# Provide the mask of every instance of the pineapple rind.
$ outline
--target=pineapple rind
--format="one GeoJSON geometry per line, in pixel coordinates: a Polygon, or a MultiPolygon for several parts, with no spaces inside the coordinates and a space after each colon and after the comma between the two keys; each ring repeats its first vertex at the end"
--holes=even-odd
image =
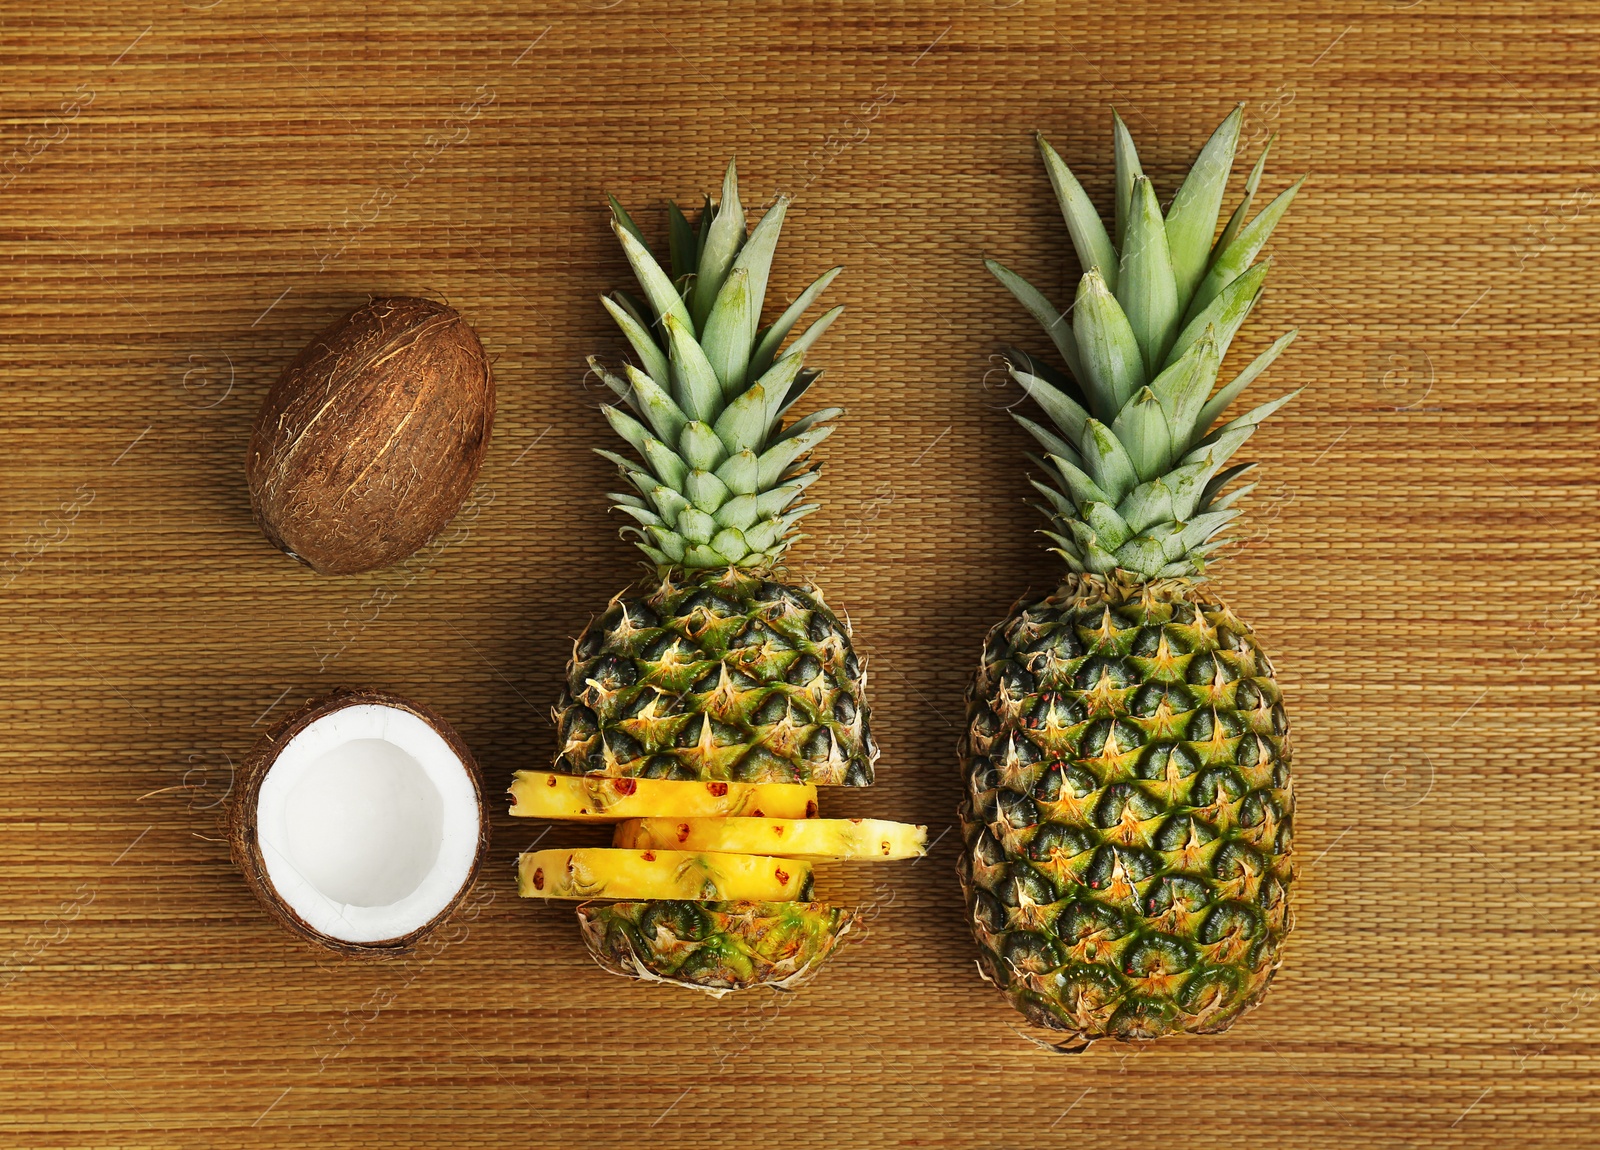
{"type": "Polygon", "coordinates": [[[554,716],[560,746],[552,769],[559,773],[639,778],[865,786],[871,783],[877,753],[865,700],[866,673],[851,646],[848,628],[824,604],[815,588],[788,586],[762,574],[734,567],[667,578],[651,590],[624,592],[579,636],[554,716]]]}
{"type": "Polygon", "coordinates": [[[969,726],[962,748],[967,794],[960,813],[966,846],[959,869],[984,972],[1032,1022],[1086,1041],[1222,1030],[1260,999],[1280,961],[1291,918],[1293,798],[1288,724],[1270,663],[1247,625],[1188,580],[1144,582],[1075,576],[1044,600],[1022,602],[988,637],[981,668],[969,696],[969,726]]]}
{"type": "Polygon", "coordinates": [[[822,861],[885,861],[921,857],[926,851],[926,827],[874,819],[787,819],[770,817],[696,818],[649,817],[627,820],[615,826],[613,846],[632,849],[677,849],[738,852],[822,861]]]}
{"type": "Polygon", "coordinates": [[[656,901],[621,903],[586,903],[576,908],[581,930],[590,953],[603,968],[623,976],[678,985],[720,997],[732,991],[762,986],[791,991],[812,977],[857,922],[855,911],[818,903],[738,901],[713,902],[656,901]]]}

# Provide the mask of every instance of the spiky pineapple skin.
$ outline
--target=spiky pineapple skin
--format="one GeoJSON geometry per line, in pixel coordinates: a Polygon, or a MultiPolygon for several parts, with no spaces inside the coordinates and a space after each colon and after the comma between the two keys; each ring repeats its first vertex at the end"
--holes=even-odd
{"type": "Polygon", "coordinates": [[[1291,916],[1293,798],[1289,725],[1270,661],[1247,626],[1192,580],[1174,579],[1147,582],[1079,575],[1043,599],[1025,600],[991,631],[969,697],[969,724],[961,746],[966,788],[961,814],[965,845],[959,868],[983,971],[1033,1023],[1071,1035],[1067,1049],[1106,1037],[1125,1039],[1223,1031],[1262,997],[1281,958],[1291,916]]]}
{"type": "Polygon", "coordinates": [[[603,968],[623,976],[670,983],[720,996],[730,991],[765,986],[788,990],[808,981],[856,922],[856,912],[812,902],[706,902],[660,901],[584,904],[577,909],[580,928],[589,952],[603,968]]]}
{"type": "Polygon", "coordinates": [[[766,570],[728,569],[670,574],[652,589],[624,592],[579,636],[554,716],[560,742],[553,768],[557,773],[758,783],[871,784],[877,751],[870,729],[863,667],[852,649],[848,628],[826,607],[815,588],[788,585],[766,570]]]}

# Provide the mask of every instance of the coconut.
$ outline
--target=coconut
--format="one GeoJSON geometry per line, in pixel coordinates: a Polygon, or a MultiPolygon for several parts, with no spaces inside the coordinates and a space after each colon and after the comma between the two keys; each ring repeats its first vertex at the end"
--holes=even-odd
{"type": "Polygon", "coordinates": [[[326,328],[290,363],[268,394],[255,422],[247,459],[247,477],[255,520],[273,545],[321,574],[354,574],[397,563],[422,547],[450,521],[471,491],[490,440],[496,398],[489,364],[475,332],[451,307],[421,298],[374,299],[326,328]]]}
{"type": "Polygon", "coordinates": [[[478,767],[466,745],[444,719],[430,709],[385,691],[342,689],[312,701],[271,728],[256,743],[240,768],[227,816],[232,855],[253,892],[272,915],[299,937],[352,957],[405,953],[447,918],[468,894],[487,849],[489,834],[478,767]]]}

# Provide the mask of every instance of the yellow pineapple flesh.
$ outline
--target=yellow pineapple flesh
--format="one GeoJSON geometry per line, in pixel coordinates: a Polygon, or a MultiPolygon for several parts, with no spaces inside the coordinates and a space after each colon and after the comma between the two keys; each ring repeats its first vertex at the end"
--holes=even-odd
{"type": "Polygon", "coordinates": [[[763,854],[811,860],[892,860],[918,857],[925,853],[926,827],[874,819],[811,819],[799,820],[771,817],[724,817],[690,818],[650,817],[625,820],[615,826],[613,846],[640,850],[665,849],[763,854]]]}
{"type": "Polygon", "coordinates": [[[673,850],[633,850],[609,848],[556,848],[523,853],[518,860],[519,895],[532,898],[580,899],[599,898],[631,900],[671,899],[699,901],[736,900],[765,901],[807,901],[812,895],[812,867],[802,860],[717,852],[673,850]]]}
{"type": "Polygon", "coordinates": [[[817,814],[817,792],[814,784],[750,783],[569,775],[540,771],[517,771],[510,789],[513,816],[581,821],[603,822],[650,815],[678,817],[747,816],[804,819],[817,814]]]}

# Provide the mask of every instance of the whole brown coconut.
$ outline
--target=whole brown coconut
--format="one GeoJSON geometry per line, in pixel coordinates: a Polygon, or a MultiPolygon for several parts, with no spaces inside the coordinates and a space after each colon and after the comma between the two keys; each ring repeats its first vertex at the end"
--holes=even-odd
{"type": "Polygon", "coordinates": [[[237,773],[226,811],[226,830],[233,858],[256,898],[282,926],[301,939],[354,959],[408,954],[455,911],[471,891],[489,846],[489,822],[484,809],[480,771],[468,747],[446,720],[431,709],[387,691],[340,689],[312,701],[277,723],[257,740],[237,773]]]}
{"type": "Polygon", "coordinates": [[[458,511],[473,486],[489,442],[495,410],[495,392],[488,359],[473,329],[451,307],[422,298],[384,298],[371,301],[326,328],[293,360],[270,391],[255,422],[247,460],[247,477],[255,519],[270,543],[321,574],[355,574],[388,566],[414,553],[442,529],[458,511]]]}

